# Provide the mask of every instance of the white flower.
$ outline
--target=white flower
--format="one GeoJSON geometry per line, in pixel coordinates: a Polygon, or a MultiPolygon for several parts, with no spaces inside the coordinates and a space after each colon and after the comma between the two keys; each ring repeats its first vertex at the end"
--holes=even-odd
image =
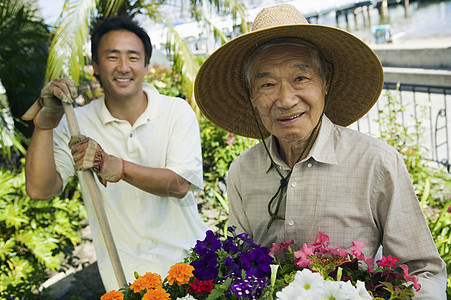
{"type": "MultiPolygon", "coordinates": [[[[324,283],[323,291],[323,295],[321,299],[329,299],[342,300],[346,300],[350,299],[348,296],[348,292],[347,286],[343,283],[345,282],[336,281],[332,281],[326,280],[324,283]]],[[[353,289],[352,285],[351,286],[353,289]]]]}
{"type": "Polygon", "coordinates": [[[371,300],[373,299],[368,292],[365,286],[365,282],[359,281],[357,281],[356,286],[356,290],[358,294],[359,298],[354,298],[356,299],[371,300]]]}
{"type": "Polygon", "coordinates": [[[356,288],[353,286],[351,282],[325,280],[319,273],[314,273],[308,269],[304,269],[296,273],[294,281],[277,293],[276,294],[278,300],[300,300],[304,299],[315,300],[327,300],[331,299],[340,300],[372,300],[372,299],[365,287],[365,283],[358,280],[356,288]]]}
{"type": "Polygon", "coordinates": [[[276,293],[277,299],[283,300],[288,299],[318,299],[322,294],[323,284],[324,280],[322,276],[318,273],[314,273],[308,269],[304,269],[301,271],[297,271],[294,281],[290,283],[287,287],[276,293]]]}
{"type": "Polygon", "coordinates": [[[350,281],[345,281],[347,282],[340,282],[340,286],[344,293],[345,299],[356,300],[357,300],[361,299],[357,290],[350,281]]]}
{"type": "Polygon", "coordinates": [[[180,298],[177,298],[177,300],[196,300],[196,298],[194,298],[191,294],[190,296],[189,294],[185,296],[180,298]]]}
{"type": "Polygon", "coordinates": [[[271,287],[275,287],[274,286],[277,276],[277,271],[279,267],[279,265],[272,264],[270,265],[271,273],[271,287]]]}

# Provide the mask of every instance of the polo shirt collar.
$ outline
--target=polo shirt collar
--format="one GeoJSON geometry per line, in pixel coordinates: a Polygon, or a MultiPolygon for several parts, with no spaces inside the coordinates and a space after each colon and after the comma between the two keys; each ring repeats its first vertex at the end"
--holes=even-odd
{"type": "MultiPolygon", "coordinates": [[[[156,88],[152,85],[148,83],[143,83],[143,90],[146,94],[148,100],[146,109],[140,116],[135,124],[136,127],[137,123],[149,121],[154,120],[159,117],[159,112],[160,108],[158,98],[159,100],[160,95],[156,88]]],[[[96,106],[100,120],[104,124],[111,122],[126,122],[112,116],[106,105],[104,96],[103,96],[97,100],[98,102],[96,106]]]]}
{"type": "MultiPolygon", "coordinates": [[[[319,162],[327,164],[337,164],[337,161],[334,144],[334,134],[333,134],[335,125],[324,114],[318,135],[309,153],[306,158],[300,161],[299,163],[309,160],[311,158],[319,162]]],[[[280,156],[277,147],[276,137],[272,135],[265,140],[272,158],[277,166],[283,169],[290,170],[286,163],[282,160],[280,156]]],[[[266,155],[266,164],[265,169],[267,173],[271,167],[271,159],[266,155]]]]}

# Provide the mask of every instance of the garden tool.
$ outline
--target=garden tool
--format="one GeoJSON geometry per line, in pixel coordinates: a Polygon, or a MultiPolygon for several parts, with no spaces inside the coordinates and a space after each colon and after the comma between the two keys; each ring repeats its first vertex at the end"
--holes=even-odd
{"type": "MultiPolygon", "coordinates": [[[[97,217],[103,237],[113,268],[120,289],[126,285],[126,281],[124,273],[118,254],[104,208],[99,190],[92,171],[89,170],[82,171],[88,187],[97,217]]],[[[71,103],[62,102],[64,111],[66,115],[69,126],[70,132],[72,136],[79,135],[80,133],[79,127],[76,118],[73,107],[71,103]]]]}

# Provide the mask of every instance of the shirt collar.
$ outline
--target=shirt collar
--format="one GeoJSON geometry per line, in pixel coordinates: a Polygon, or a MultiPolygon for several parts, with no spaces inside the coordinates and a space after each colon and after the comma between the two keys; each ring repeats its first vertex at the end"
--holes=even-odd
{"type": "MultiPolygon", "coordinates": [[[[141,115],[136,122],[134,126],[138,126],[142,122],[146,122],[158,118],[159,114],[159,103],[157,100],[161,96],[154,86],[148,83],[142,83],[143,90],[146,94],[148,100],[146,109],[141,115]]],[[[97,108],[100,120],[105,124],[111,122],[123,122],[123,120],[118,119],[112,116],[106,105],[104,95],[98,99],[97,108]]]]}
{"type": "MultiPolygon", "coordinates": [[[[337,164],[337,160],[334,145],[334,131],[335,125],[324,114],[318,135],[309,153],[306,158],[300,161],[299,164],[312,158],[316,161],[327,164],[337,164]]],[[[281,159],[278,151],[277,144],[275,136],[272,135],[266,139],[265,142],[268,146],[269,152],[276,165],[282,169],[289,170],[289,168],[285,162],[281,159]]],[[[267,173],[271,167],[271,160],[268,155],[266,161],[266,167],[265,169],[267,173]]]]}

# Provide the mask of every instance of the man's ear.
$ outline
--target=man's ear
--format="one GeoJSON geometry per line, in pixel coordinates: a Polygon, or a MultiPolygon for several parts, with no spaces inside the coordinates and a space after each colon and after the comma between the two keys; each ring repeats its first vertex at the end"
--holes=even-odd
{"type": "Polygon", "coordinates": [[[97,63],[93,60],[92,59],[92,65],[95,76],[96,75],[100,74],[99,73],[98,71],[99,67],[97,63]]]}
{"type": "Polygon", "coordinates": [[[254,100],[252,97],[249,97],[249,100],[253,108],[256,109],[257,108],[254,100]]]}

